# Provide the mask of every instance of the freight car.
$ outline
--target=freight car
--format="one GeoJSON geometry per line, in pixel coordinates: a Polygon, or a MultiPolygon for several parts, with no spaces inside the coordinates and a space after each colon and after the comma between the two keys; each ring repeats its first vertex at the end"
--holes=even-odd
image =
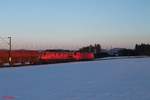
{"type": "Polygon", "coordinates": [[[9,58],[8,59],[9,55],[9,52],[5,50],[1,50],[0,53],[0,66],[1,66],[6,63],[7,63],[9,58]]]}
{"type": "MultiPolygon", "coordinates": [[[[19,64],[20,65],[24,65],[28,63],[29,64],[34,64],[38,62],[39,60],[39,52],[38,51],[28,50],[13,50],[10,52],[11,60],[11,65],[15,65],[19,64]]],[[[7,65],[8,65],[9,61],[9,51],[5,50],[1,50],[0,53],[0,66],[7,65]]]]}
{"type": "MultiPolygon", "coordinates": [[[[12,50],[10,54],[11,56],[11,65],[13,66],[18,65],[35,64],[52,63],[64,62],[73,61],[87,60],[91,60],[95,58],[94,57],[93,53],[82,52],[60,51],[41,51],[41,52],[34,50],[12,50]]],[[[0,53],[0,66],[10,65],[8,64],[9,60],[8,62],[9,56],[9,51],[3,50],[1,50],[0,53]]]]}
{"type": "Polygon", "coordinates": [[[11,52],[11,56],[12,62],[11,60],[12,64],[13,65],[19,63],[21,63],[23,65],[27,63],[30,64],[36,64],[39,60],[39,52],[38,51],[28,50],[15,50],[17,51],[13,51],[11,52]]]}

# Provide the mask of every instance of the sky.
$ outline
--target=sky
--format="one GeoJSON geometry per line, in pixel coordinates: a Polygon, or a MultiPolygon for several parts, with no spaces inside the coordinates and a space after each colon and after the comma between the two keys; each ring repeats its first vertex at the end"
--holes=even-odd
{"type": "Polygon", "coordinates": [[[84,46],[91,44],[99,43],[104,48],[108,49],[113,47],[117,47],[134,48],[135,43],[150,43],[150,0],[0,0],[0,48],[8,48],[7,41],[8,41],[7,37],[10,36],[12,37],[12,48],[15,49],[56,49],[60,48],[67,49],[77,49],[84,46]]]}

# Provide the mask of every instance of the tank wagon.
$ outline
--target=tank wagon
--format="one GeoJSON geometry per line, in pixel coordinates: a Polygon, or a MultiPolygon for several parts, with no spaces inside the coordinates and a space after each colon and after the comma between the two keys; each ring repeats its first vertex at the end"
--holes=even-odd
{"type": "MultiPolygon", "coordinates": [[[[10,54],[11,56],[11,65],[20,65],[35,64],[52,63],[64,62],[75,61],[89,60],[93,60],[94,58],[94,54],[92,53],[84,52],[62,51],[44,51],[28,50],[12,50],[10,54]]],[[[4,66],[9,64],[9,51],[3,50],[1,50],[0,53],[0,66],[4,66]]]]}

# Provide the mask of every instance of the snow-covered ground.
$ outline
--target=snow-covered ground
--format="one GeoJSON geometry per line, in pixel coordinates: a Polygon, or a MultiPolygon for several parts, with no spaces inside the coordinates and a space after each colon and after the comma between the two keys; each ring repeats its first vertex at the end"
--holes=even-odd
{"type": "Polygon", "coordinates": [[[81,62],[58,64],[44,65],[12,68],[0,68],[0,100],[150,100],[150,58],[136,58],[134,59],[125,59],[103,60],[99,61],[81,62]]]}

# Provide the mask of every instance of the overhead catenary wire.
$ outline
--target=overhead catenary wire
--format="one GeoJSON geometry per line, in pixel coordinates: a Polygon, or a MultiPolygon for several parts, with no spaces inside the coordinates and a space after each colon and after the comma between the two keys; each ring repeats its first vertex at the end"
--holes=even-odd
{"type": "Polygon", "coordinates": [[[9,45],[9,43],[6,39],[5,41],[5,38],[0,36],[0,39],[4,41],[3,42],[9,45]]]}

